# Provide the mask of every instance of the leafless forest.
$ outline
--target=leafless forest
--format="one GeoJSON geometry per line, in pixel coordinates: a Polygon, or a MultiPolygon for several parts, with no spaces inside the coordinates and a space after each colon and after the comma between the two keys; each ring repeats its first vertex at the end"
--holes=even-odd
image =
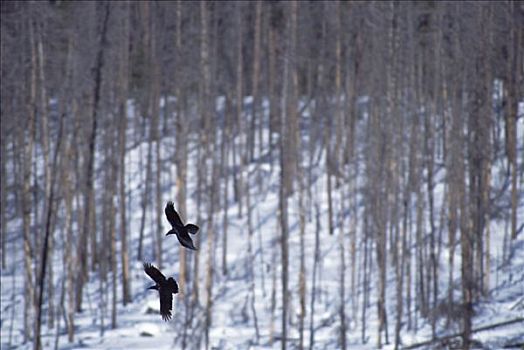
{"type": "Polygon", "coordinates": [[[1,201],[2,347],[24,345],[34,349],[64,347],[79,341],[79,318],[87,313],[86,286],[96,288],[98,314],[93,321],[101,336],[121,326],[121,312],[144,301],[145,276],[137,263],[148,260],[175,275],[183,292],[175,297],[175,326],[169,330],[167,346],[186,349],[231,347],[215,344],[212,331],[222,317],[219,305],[237,303],[251,332],[247,337],[253,346],[282,348],[349,348],[354,344],[395,349],[409,345],[405,334],[428,328],[427,346],[435,346],[454,329],[461,349],[475,348],[475,316],[503,285],[496,279],[524,250],[524,116],[524,3],[516,1],[372,1],[368,2],[306,1],[163,1],[1,1],[1,201]],[[183,218],[199,224],[196,253],[168,244],[164,206],[171,199],[183,218]],[[234,282],[247,286],[241,297],[220,299],[223,285],[234,282]],[[245,274],[235,275],[239,263],[230,256],[245,250],[245,274]],[[331,339],[322,347],[322,329],[329,329],[331,339]],[[275,211],[263,209],[268,204],[275,193],[275,211]],[[269,225],[261,224],[261,216],[272,219],[269,225]]]}

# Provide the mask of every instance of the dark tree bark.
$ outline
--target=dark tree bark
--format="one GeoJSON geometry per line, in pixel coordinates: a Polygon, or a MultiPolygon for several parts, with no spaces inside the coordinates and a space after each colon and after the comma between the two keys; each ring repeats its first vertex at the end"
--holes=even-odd
{"type": "MultiPolygon", "coordinates": [[[[80,261],[79,268],[77,275],[76,298],[76,308],[78,312],[82,311],[82,299],[83,289],[87,275],[87,239],[90,232],[96,232],[96,228],[92,226],[92,219],[94,216],[94,209],[93,205],[94,201],[94,165],[96,141],[102,84],[102,72],[104,65],[104,50],[107,44],[108,25],[111,5],[109,2],[103,5],[103,16],[99,35],[100,39],[97,51],[94,73],[93,103],[93,107],[91,119],[90,133],[88,139],[88,148],[85,189],[84,202],[84,210],[83,227],[79,245],[78,245],[80,261]]],[[[93,256],[92,260],[94,265],[96,261],[96,251],[91,250],[93,256]]],[[[92,241],[96,243],[95,234],[92,233],[92,241]]],[[[96,244],[92,244],[92,248],[96,246],[96,244]]]]}

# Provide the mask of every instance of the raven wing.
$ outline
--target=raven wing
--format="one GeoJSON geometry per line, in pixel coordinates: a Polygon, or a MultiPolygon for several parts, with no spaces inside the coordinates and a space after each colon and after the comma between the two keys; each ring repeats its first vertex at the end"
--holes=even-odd
{"type": "Polygon", "coordinates": [[[170,277],[167,281],[167,285],[171,293],[176,294],[179,292],[179,288],[177,282],[173,279],[175,278],[170,277]]]}
{"type": "Polygon", "coordinates": [[[165,277],[156,267],[149,263],[143,263],[145,273],[159,285],[163,283],[166,279],[165,277]]]}
{"type": "Polygon", "coordinates": [[[177,234],[177,237],[182,246],[192,250],[197,250],[195,247],[191,238],[187,232],[187,230],[179,230],[177,234]]]}
{"type": "Polygon", "coordinates": [[[172,316],[171,312],[172,308],[172,294],[170,290],[164,288],[159,291],[160,297],[160,311],[162,318],[166,322],[170,320],[172,316]]]}
{"type": "Polygon", "coordinates": [[[166,206],[165,209],[165,213],[168,220],[172,226],[184,226],[179,216],[174,207],[174,203],[171,201],[169,201],[166,206]]]}
{"type": "Polygon", "coordinates": [[[198,232],[199,228],[197,225],[191,224],[187,224],[185,227],[189,233],[194,234],[196,234],[198,232]]]}

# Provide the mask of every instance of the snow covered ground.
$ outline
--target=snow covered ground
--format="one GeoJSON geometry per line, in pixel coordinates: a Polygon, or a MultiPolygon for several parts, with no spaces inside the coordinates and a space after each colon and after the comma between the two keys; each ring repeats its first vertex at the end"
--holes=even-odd
{"type": "MultiPolygon", "coordinates": [[[[246,218],[238,219],[236,204],[229,200],[228,261],[229,272],[226,277],[221,274],[222,242],[216,242],[214,297],[210,343],[213,349],[260,349],[281,348],[278,340],[270,345],[270,327],[274,323],[274,336],[279,339],[281,320],[281,273],[278,216],[279,169],[261,161],[246,167],[246,174],[250,174],[255,233],[253,238],[255,285],[254,299],[260,338],[256,341],[253,314],[247,301],[252,297],[247,277],[249,273],[248,236],[246,218]],[[276,267],[276,302],[275,318],[271,318],[271,292],[273,280],[272,267],[276,267]]],[[[127,153],[127,181],[130,246],[132,303],[125,307],[118,301],[117,329],[110,329],[110,309],[102,307],[99,278],[93,272],[85,289],[85,311],[75,316],[75,342],[69,345],[62,317],[57,318],[58,325],[51,329],[43,325],[43,348],[80,349],[167,349],[180,348],[180,342],[176,340],[181,330],[182,321],[177,313],[181,296],[175,296],[174,317],[170,323],[163,322],[158,314],[158,294],[147,289],[151,282],[142,269],[142,263],[136,260],[140,214],[141,184],[143,180],[139,160],[147,156],[147,143],[142,143],[127,153]],[[103,328],[100,313],[106,314],[103,328]]],[[[474,329],[496,323],[524,317],[524,235],[520,234],[514,242],[507,241],[509,228],[502,222],[491,221],[491,249],[490,294],[475,307],[474,329]],[[503,257],[503,246],[510,243],[511,257],[503,257]]],[[[336,349],[338,345],[338,290],[340,269],[338,246],[338,230],[333,236],[327,233],[327,202],[323,169],[320,161],[313,190],[320,195],[321,233],[320,245],[321,261],[318,277],[318,294],[315,303],[315,349],[336,349]]],[[[32,343],[23,344],[23,269],[20,222],[12,220],[8,224],[10,253],[7,267],[1,274],[1,350],[12,348],[31,349],[32,343]]],[[[374,349],[378,322],[376,312],[377,278],[375,269],[371,275],[371,298],[367,312],[366,345],[361,340],[362,279],[357,284],[357,295],[349,295],[349,254],[346,254],[347,277],[346,300],[349,330],[347,335],[349,349],[374,349]],[[357,315],[351,311],[352,301],[357,303],[357,315]]],[[[289,269],[291,301],[290,312],[290,348],[295,348],[298,343],[298,322],[299,230],[297,221],[298,195],[290,199],[289,269]]],[[[474,334],[473,339],[480,341],[486,348],[495,349],[508,344],[524,343],[524,321],[474,334]]],[[[180,246],[174,237],[164,237],[164,275],[178,278],[180,246]]],[[[311,288],[316,223],[312,205],[306,228],[306,289],[311,288]]],[[[387,304],[389,342],[383,349],[393,349],[396,301],[394,272],[392,268],[388,273],[387,304]]],[[[407,331],[405,324],[400,335],[404,346],[431,339],[431,325],[419,317],[416,330],[407,331]]],[[[188,220],[196,223],[195,190],[195,167],[189,161],[188,220]]],[[[60,302],[62,232],[58,228],[55,260],[56,305],[60,302]]],[[[208,242],[204,225],[200,225],[200,277],[204,286],[208,242]]],[[[152,214],[153,208],[149,208],[146,224],[145,261],[151,261],[153,247],[152,214]]],[[[439,265],[441,299],[447,295],[447,250],[443,250],[439,265]]],[[[176,190],[173,179],[162,177],[166,187],[162,201],[176,200],[176,190]]],[[[437,325],[438,335],[451,334],[459,331],[459,321],[446,329],[444,316],[437,325]]],[[[460,250],[457,248],[455,264],[456,300],[460,299],[460,250]]],[[[305,342],[309,348],[310,295],[308,291],[305,342]]],[[[436,191],[436,213],[441,208],[443,185],[438,185],[436,191]]],[[[174,139],[170,137],[163,140],[163,149],[172,152],[174,139]]],[[[216,230],[221,231],[222,213],[218,212],[215,220],[216,230]]],[[[520,203],[518,221],[524,220],[524,205],[520,203]]],[[[200,303],[205,304],[205,291],[201,286],[200,303]]],[[[190,144],[193,149],[190,159],[195,156],[195,144],[190,144]]],[[[168,230],[167,220],[163,220],[164,232],[168,230]]],[[[335,196],[335,208],[339,199],[335,196]]]]}

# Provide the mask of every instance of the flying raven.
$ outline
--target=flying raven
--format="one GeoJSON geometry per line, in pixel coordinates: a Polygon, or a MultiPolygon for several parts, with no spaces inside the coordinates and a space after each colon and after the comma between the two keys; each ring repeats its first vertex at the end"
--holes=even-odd
{"type": "Polygon", "coordinates": [[[159,292],[160,300],[160,312],[163,320],[166,321],[170,320],[172,316],[171,312],[172,308],[172,294],[177,294],[179,290],[177,282],[171,277],[167,279],[165,277],[156,267],[149,263],[143,263],[145,273],[153,280],[156,284],[147,289],[157,290],[159,292]]]}
{"type": "Polygon", "coordinates": [[[172,227],[172,229],[165,235],[175,234],[182,245],[183,246],[189,249],[196,250],[192,240],[188,233],[195,234],[198,232],[199,228],[197,225],[191,224],[184,225],[181,220],[177,212],[175,211],[173,202],[169,201],[165,208],[165,212],[166,216],[172,227]]]}

